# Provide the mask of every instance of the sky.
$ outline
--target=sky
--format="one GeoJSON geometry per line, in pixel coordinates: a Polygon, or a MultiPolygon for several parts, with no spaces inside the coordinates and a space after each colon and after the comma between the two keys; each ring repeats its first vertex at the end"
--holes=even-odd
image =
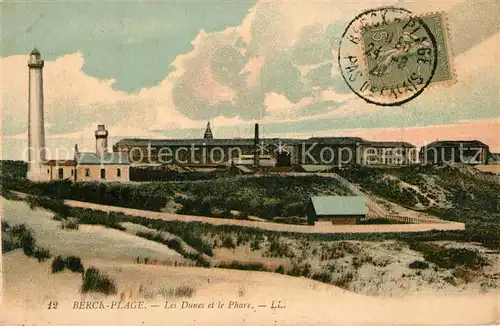
{"type": "Polygon", "coordinates": [[[155,138],[201,138],[207,121],[211,122],[214,138],[252,137],[253,123],[261,123],[262,137],[359,136],[375,140],[406,140],[418,145],[441,139],[478,139],[488,144],[493,151],[500,151],[500,2],[493,0],[451,0],[430,2],[420,1],[275,1],[192,0],[188,1],[154,2],[1,2],[0,64],[2,125],[2,158],[19,160],[27,143],[27,125],[28,55],[35,45],[45,61],[44,74],[45,127],[48,147],[72,149],[76,142],[80,148],[94,150],[94,134],[97,124],[105,124],[110,132],[111,143],[123,137],[155,138]],[[401,106],[384,107],[366,103],[350,91],[341,76],[336,60],[340,38],[348,23],[363,10],[389,5],[403,7],[417,14],[442,11],[447,19],[455,83],[427,88],[420,96],[401,106]]]}

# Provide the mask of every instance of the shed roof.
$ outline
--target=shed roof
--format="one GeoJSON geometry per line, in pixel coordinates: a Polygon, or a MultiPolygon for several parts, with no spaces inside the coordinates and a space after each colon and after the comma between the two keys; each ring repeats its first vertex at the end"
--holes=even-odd
{"type": "Polygon", "coordinates": [[[87,152],[78,152],[75,157],[77,164],[129,164],[128,155],[124,153],[117,152],[105,153],[103,155],[99,155],[95,153],[87,152]]]}
{"type": "Polygon", "coordinates": [[[368,209],[365,202],[363,198],[359,196],[312,196],[311,201],[315,211],[316,215],[364,215],[368,214],[368,209]]]}

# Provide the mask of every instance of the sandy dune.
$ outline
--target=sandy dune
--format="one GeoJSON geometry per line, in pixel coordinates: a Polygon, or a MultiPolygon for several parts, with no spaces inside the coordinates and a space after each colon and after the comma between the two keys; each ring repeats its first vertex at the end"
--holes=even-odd
{"type": "Polygon", "coordinates": [[[83,296],[77,291],[81,283],[80,275],[68,272],[52,275],[49,271],[50,262],[41,263],[26,257],[19,251],[4,254],[4,295],[2,307],[2,325],[26,324],[33,325],[141,325],[281,325],[392,324],[484,324],[499,320],[499,294],[460,296],[408,297],[403,299],[366,297],[345,291],[338,288],[303,278],[296,278],[278,274],[229,270],[128,264],[118,264],[108,261],[84,261],[84,264],[92,264],[116,278],[120,290],[141,284],[155,287],[166,284],[191,284],[197,288],[194,297],[185,300],[193,304],[204,304],[203,308],[181,308],[182,299],[168,300],[178,306],[174,309],[165,309],[165,299],[145,300],[143,310],[119,310],[101,309],[87,310],[73,309],[74,301],[85,300],[102,300],[106,305],[119,297],[83,296]],[[251,307],[238,309],[228,308],[229,300],[241,303],[250,303],[251,307]],[[58,300],[57,310],[47,310],[49,300],[58,300]],[[220,301],[226,305],[222,308],[208,308],[209,303],[220,301]],[[271,309],[272,301],[280,301],[285,308],[271,309]],[[150,307],[156,303],[160,307],[150,307]],[[267,307],[257,307],[262,304],[267,307]]]}
{"type": "Polygon", "coordinates": [[[54,255],[74,255],[82,257],[94,257],[115,260],[135,260],[137,256],[161,260],[171,260],[184,261],[183,257],[178,253],[161,244],[138,237],[127,233],[97,225],[80,225],[78,231],[60,229],[60,222],[52,220],[53,213],[40,209],[31,210],[26,203],[18,201],[10,201],[2,199],[3,208],[2,219],[8,222],[11,226],[24,223],[28,224],[34,231],[37,242],[40,246],[48,249],[54,255]]]}
{"type": "Polygon", "coordinates": [[[82,296],[79,291],[82,282],[81,275],[69,272],[50,274],[51,259],[40,264],[36,259],[26,257],[20,249],[2,255],[2,284],[1,325],[244,325],[316,325],[355,324],[402,325],[429,324],[484,324],[500,321],[500,293],[474,294],[423,295],[400,298],[388,298],[364,296],[312,280],[271,273],[230,270],[133,264],[136,256],[154,257],[158,259],[180,259],[177,253],[159,244],[119,231],[98,226],[83,226],[77,231],[60,230],[59,222],[51,220],[52,213],[39,209],[31,211],[25,203],[3,200],[3,217],[11,224],[26,223],[34,229],[38,244],[49,249],[53,255],[62,254],[80,256],[85,267],[95,266],[117,280],[118,292],[115,296],[90,295],[82,296]],[[125,294],[125,300],[144,301],[144,309],[73,309],[76,300],[102,300],[105,305],[120,300],[121,294],[125,294]],[[163,287],[174,287],[188,284],[196,289],[195,295],[188,299],[166,299],[158,294],[150,299],[144,299],[145,295],[138,290],[141,286],[156,293],[163,287]],[[230,301],[251,305],[247,308],[227,308],[230,301]],[[192,305],[204,304],[204,308],[182,308],[182,300],[192,305]],[[207,304],[219,301],[225,305],[221,308],[209,308],[207,304]],[[58,309],[47,309],[50,301],[58,301],[58,309]],[[166,300],[177,305],[175,309],[165,309],[166,300]],[[270,308],[279,303],[285,308],[270,308]]]}

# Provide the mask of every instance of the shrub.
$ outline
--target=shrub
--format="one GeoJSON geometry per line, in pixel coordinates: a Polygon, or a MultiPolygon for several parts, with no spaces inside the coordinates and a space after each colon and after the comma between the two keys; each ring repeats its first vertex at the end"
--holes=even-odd
{"type": "Polygon", "coordinates": [[[294,276],[298,276],[309,277],[311,273],[311,265],[307,263],[303,265],[301,265],[293,264],[293,265],[292,269],[287,272],[288,275],[294,276]]]}
{"type": "Polygon", "coordinates": [[[222,247],[233,249],[236,248],[236,244],[235,244],[232,236],[231,235],[227,235],[223,238],[222,243],[222,247]]]}
{"type": "Polygon", "coordinates": [[[10,228],[10,226],[7,221],[1,221],[1,227],[2,231],[5,231],[10,228]]]}
{"type": "Polygon", "coordinates": [[[60,255],[53,259],[52,264],[52,273],[56,273],[62,271],[66,268],[66,260],[60,255]]]}
{"type": "Polygon", "coordinates": [[[268,269],[264,267],[265,266],[261,263],[243,263],[236,261],[232,261],[230,264],[224,263],[217,265],[216,267],[220,268],[233,269],[241,270],[260,271],[268,271],[268,269]]]}
{"type": "Polygon", "coordinates": [[[250,247],[252,251],[256,250],[260,250],[260,242],[262,239],[262,238],[258,236],[254,236],[253,240],[250,245],[250,247]]]}
{"type": "MultiPolygon", "coordinates": [[[[196,262],[196,266],[208,267],[211,264],[199,253],[195,253],[187,252],[182,246],[181,242],[177,239],[171,239],[167,240],[159,233],[155,234],[151,232],[142,232],[138,231],[140,232],[136,232],[136,236],[141,237],[167,245],[170,248],[178,252],[185,258],[192,260],[196,262]]],[[[147,263],[147,261],[144,262],[147,263]]]]}
{"type": "Polygon", "coordinates": [[[464,248],[446,248],[436,245],[421,243],[412,243],[409,247],[413,250],[420,251],[423,255],[425,260],[433,263],[442,268],[450,269],[461,266],[475,270],[479,269],[489,264],[488,263],[485,258],[476,250],[464,248]]]}
{"type": "Polygon", "coordinates": [[[354,256],[352,260],[352,264],[355,269],[357,269],[362,266],[366,263],[373,264],[373,260],[371,256],[366,255],[363,255],[359,256],[354,256]]]}
{"type": "Polygon", "coordinates": [[[52,263],[52,273],[56,273],[57,272],[62,271],[67,268],[73,272],[77,272],[82,273],[84,272],[84,268],[79,257],[72,256],[66,257],[66,258],[60,255],[55,258],[54,259],[52,263]]]}
{"type": "Polygon", "coordinates": [[[40,262],[44,261],[49,258],[51,257],[50,253],[48,249],[40,248],[37,247],[34,252],[33,255],[33,257],[37,259],[40,262]]]}
{"type": "Polygon", "coordinates": [[[414,269],[426,269],[430,266],[429,265],[427,262],[423,261],[413,261],[413,262],[409,264],[409,268],[414,269]]]}
{"type": "Polygon", "coordinates": [[[177,287],[175,287],[177,288],[162,286],[158,292],[161,295],[166,299],[168,299],[174,297],[178,298],[185,297],[191,297],[195,294],[196,290],[194,286],[186,285],[182,285],[177,287]]]}
{"type": "Polygon", "coordinates": [[[318,281],[326,283],[330,283],[332,279],[332,277],[330,273],[325,271],[322,272],[316,273],[315,272],[312,276],[313,279],[318,281]]]}
{"type": "Polygon", "coordinates": [[[66,264],[67,268],[73,272],[77,272],[82,273],[84,272],[84,268],[79,257],[74,256],[70,256],[66,258],[66,264]]]}
{"type": "Polygon", "coordinates": [[[280,240],[279,238],[273,237],[271,240],[270,245],[267,252],[266,251],[266,256],[271,257],[284,257],[293,258],[295,255],[288,244],[280,240]]]}
{"type": "Polygon", "coordinates": [[[333,284],[339,287],[343,288],[348,289],[351,283],[354,278],[354,274],[352,272],[348,272],[346,273],[341,275],[341,277],[336,280],[333,281],[333,284]]]}
{"type": "Polygon", "coordinates": [[[275,274],[276,273],[284,274],[285,273],[285,269],[284,269],[283,265],[279,265],[275,270],[275,274]]]}
{"type": "Polygon", "coordinates": [[[2,230],[2,245],[6,245],[6,249],[2,249],[2,252],[6,252],[18,248],[22,248],[26,256],[31,257],[37,258],[39,262],[43,261],[50,257],[50,253],[49,250],[42,248],[37,246],[35,238],[33,234],[33,230],[29,228],[24,224],[19,224],[12,227],[6,228],[6,231],[2,230]]]}
{"type": "Polygon", "coordinates": [[[117,290],[115,281],[105,274],[103,274],[97,269],[94,267],[90,267],[85,273],[83,282],[81,288],[81,293],[94,292],[99,292],[105,294],[105,295],[116,294],[117,290]]]}
{"type": "Polygon", "coordinates": [[[53,215],[52,220],[61,221],[65,218],[64,217],[58,214],[54,214],[54,217],[53,215]]]}
{"type": "Polygon", "coordinates": [[[195,292],[195,288],[192,286],[186,285],[182,285],[175,288],[174,296],[178,298],[183,297],[191,297],[193,296],[195,292]]]}
{"type": "Polygon", "coordinates": [[[79,228],[79,224],[77,219],[73,218],[67,218],[69,219],[65,219],[61,220],[61,228],[63,229],[78,230],[79,228]]]}

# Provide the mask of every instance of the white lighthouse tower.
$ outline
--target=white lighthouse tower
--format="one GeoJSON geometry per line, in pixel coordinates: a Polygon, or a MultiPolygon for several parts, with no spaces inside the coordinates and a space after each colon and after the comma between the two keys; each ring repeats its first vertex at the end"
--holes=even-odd
{"type": "Polygon", "coordinates": [[[43,167],[45,160],[45,141],[44,120],[43,97],[43,75],[42,71],[44,66],[44,62],[41,58],[40,52],[35,48],[30,54],[28,63],[29,71],[29,88],[28,111],[28,145],[29,149],[28,156],[28,168],[27,175],[28,179],[35,181],[43,181],[48,179],[48,175],[43,167]]]}

